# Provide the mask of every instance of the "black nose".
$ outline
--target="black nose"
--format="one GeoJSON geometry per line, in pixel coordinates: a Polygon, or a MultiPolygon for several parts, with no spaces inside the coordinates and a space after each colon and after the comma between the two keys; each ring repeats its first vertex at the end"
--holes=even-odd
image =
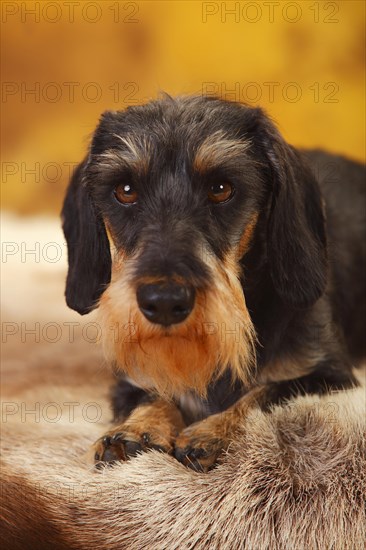
{"type": "Polygon", "coordinates": [[[166,326],[182,322],[189,314],[193,308],[195,296],[194,288],[170,282],[169,283],[149,284],[140,285],[137,289],[137,301],[141,311],[150,322],[166,326]]]}

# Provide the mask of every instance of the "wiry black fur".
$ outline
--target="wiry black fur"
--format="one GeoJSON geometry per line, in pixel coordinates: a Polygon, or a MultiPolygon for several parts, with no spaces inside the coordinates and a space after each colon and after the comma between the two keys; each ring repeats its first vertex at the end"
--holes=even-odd
{"type": "Polygon", "coordinates": [[[76,169],[71,180],[62,211],[64,233],[68,244],[68,256],[69,268],[66,286],[66,301],[69,307],[77,311],[81,314],[85,314],[95,307],[98,299],[110,281],[111,275],[111,257],[108,239],[103,221],[92,200],[89,189],[83,185],[83,176],[86,162],[82,162],[76,169]]]}
{"type": "MultiPolygon", "coordinates": [[[[206,242],[210,250],[220,259],[230,250],[255,212],[259,214],[251,247],[241,260],[244,269],[243,292],[258,338],[257,354],[258,376],[265,367],[289,357],[306,366],[301,373],[294,373],[295,380],[274,382],[268,385],[268,404],[280,401],[298,393],[320,393],[331,388],[346,388],[356,384],[350,368],[365,356],[365,201],[364,168],[359,163],[319,151],[301,152],[288,145],[262,110],[212,98],[171,98],[167,96],[146,105],[104,114],[94,135],[88,156],[75,173],[66,197],[63,211],[65,235],[68,242],[70,267],[66,292],[68,305],[83,314],[93,308],[110,279],[110,254],[103,220],[111,230],[116,245],[129,254],[141,245],[144,251],[135,273],[136,278],[146,275],[179,275],[197,288],[209,288],[211,275],[197,253],[192,251],[192,242],[206,242]],[[251,145],[242,158],[225,162],[203,175],[192,170],[193,154],[204,140],[218,130],[232,138],[250,141],[251,145]],[[152,144],[146,174],[140,173],[126,163],[107,170],[100,164],[100,154],[124,148],[118,136],[148,136],[152,144]],[[207,202],[207,185],[229,180],[237,190],[231,201],[215,206],[207,202]],[[139,204],[127,207],[118,203],[113,194],[114,188],[121,181],[132,182],[139,192],[139,204]]],[[[224,409],[247,390],[237,385],[233,388],[225,377],[209,389],[207,401],[202,403],[207,414],[224,409]]],[[[115,413],[126,406],[126,392],[120,388],[114,401],[115,413]]],[[[130,402],[136,404],[144,394],[129,387],[130,402]]]]}

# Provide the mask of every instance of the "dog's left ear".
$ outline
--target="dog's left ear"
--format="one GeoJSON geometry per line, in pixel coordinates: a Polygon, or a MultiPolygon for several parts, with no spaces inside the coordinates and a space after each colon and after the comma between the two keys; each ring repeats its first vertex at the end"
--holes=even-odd
{"type": "Polygon", "coordinates": [[[82,315],[88,313],[97,306],[97,301],[110,281],[111,275],[111,257],[109,243],[105,227],[101,215],[97,210],[84,180],[84,173],[87,160],[83,160],[75,170],[71,179],[64,202],[62,212],[63,228],[68,248],[68,256],[69,268],[67,277],[65,294],[67,305],[82,315]]]}
{"type": "Polygon", "coordinates": [[[263,124],[260,132],[262,145],[270,167],[272,183],[272,202],[268,225],[268,253],[271,276],[276,290],[287,305],[299,308],[310,306],[318,300],[324,291],[327,279],[327,249],[325,223],[321,194],[317,180],[298,151],[287,144],[273,124],[261,112],[263,124]]]}

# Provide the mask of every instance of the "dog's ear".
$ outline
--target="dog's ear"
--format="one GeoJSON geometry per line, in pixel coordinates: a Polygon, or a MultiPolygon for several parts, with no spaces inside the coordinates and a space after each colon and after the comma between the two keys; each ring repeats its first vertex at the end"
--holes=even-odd
{"type": "Polygon", "coordinates": [[[266,118],[262,126],[261,139],[270,169],[272,184],[272,200],[268,226],[268,255],[271,275],[275,289],[287,305],[300,308],[309,306],[316,302],[325,290],[327,276],[327,249],[325,223],[321,193],[316,179],[299,152],[287,144],[273,124],[266,118]]]}
{"type": "Polygon", "coordinates": [[[87,313],[96,307],[98,299],[110,281],[111,275],[111,257],[107,233],[100,213],[96,209],[84,180],[84,172],[87,161],[85,159],[75,170],[71,179],[64,202],[62,212],[63,228],[68,248],[68,258],[69,268],[67,277],[65,294],[67,305],[82,315],[87,313]]]}

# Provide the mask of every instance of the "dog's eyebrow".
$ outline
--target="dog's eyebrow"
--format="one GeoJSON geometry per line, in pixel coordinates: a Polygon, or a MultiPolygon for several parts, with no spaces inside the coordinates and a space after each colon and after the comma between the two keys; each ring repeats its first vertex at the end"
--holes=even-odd
{"type": "Polygon", "coordinates": [[[128,136],[123,136],[116,134],[112,135],[119,140],[124,145],[124,149],[115,147],[109,149],[98,155],[97,160],[98,167],[113,169],[129,166],[139,171],[146,171],[151,157],[151,145],[147,136],[139,136],[134,139],[128,136]]]}
{"type": "Polygon", "coordinates": [[[195,154],[193,162],[193,168],[198,171],[201,172],[214,168],[232,160],[242,158],[244,153],[250,148],[251,144],[249,140],[245,141],[241,139],[234,139],[230,138],[222,131],[217,131],[205,139],[198,148],[195,154]]]}
{"type": "Polygon", "coordinates": [[[146,135],[135,136],[133,140],[130,136],[122,136],[118,134],[114,134],[112,135],[121,141],[126,148],[123,152],[128,154],[130,159],[138,162],[142,160],[140,159],[150,155],[151,149],[151,142],[146,135]]]}

